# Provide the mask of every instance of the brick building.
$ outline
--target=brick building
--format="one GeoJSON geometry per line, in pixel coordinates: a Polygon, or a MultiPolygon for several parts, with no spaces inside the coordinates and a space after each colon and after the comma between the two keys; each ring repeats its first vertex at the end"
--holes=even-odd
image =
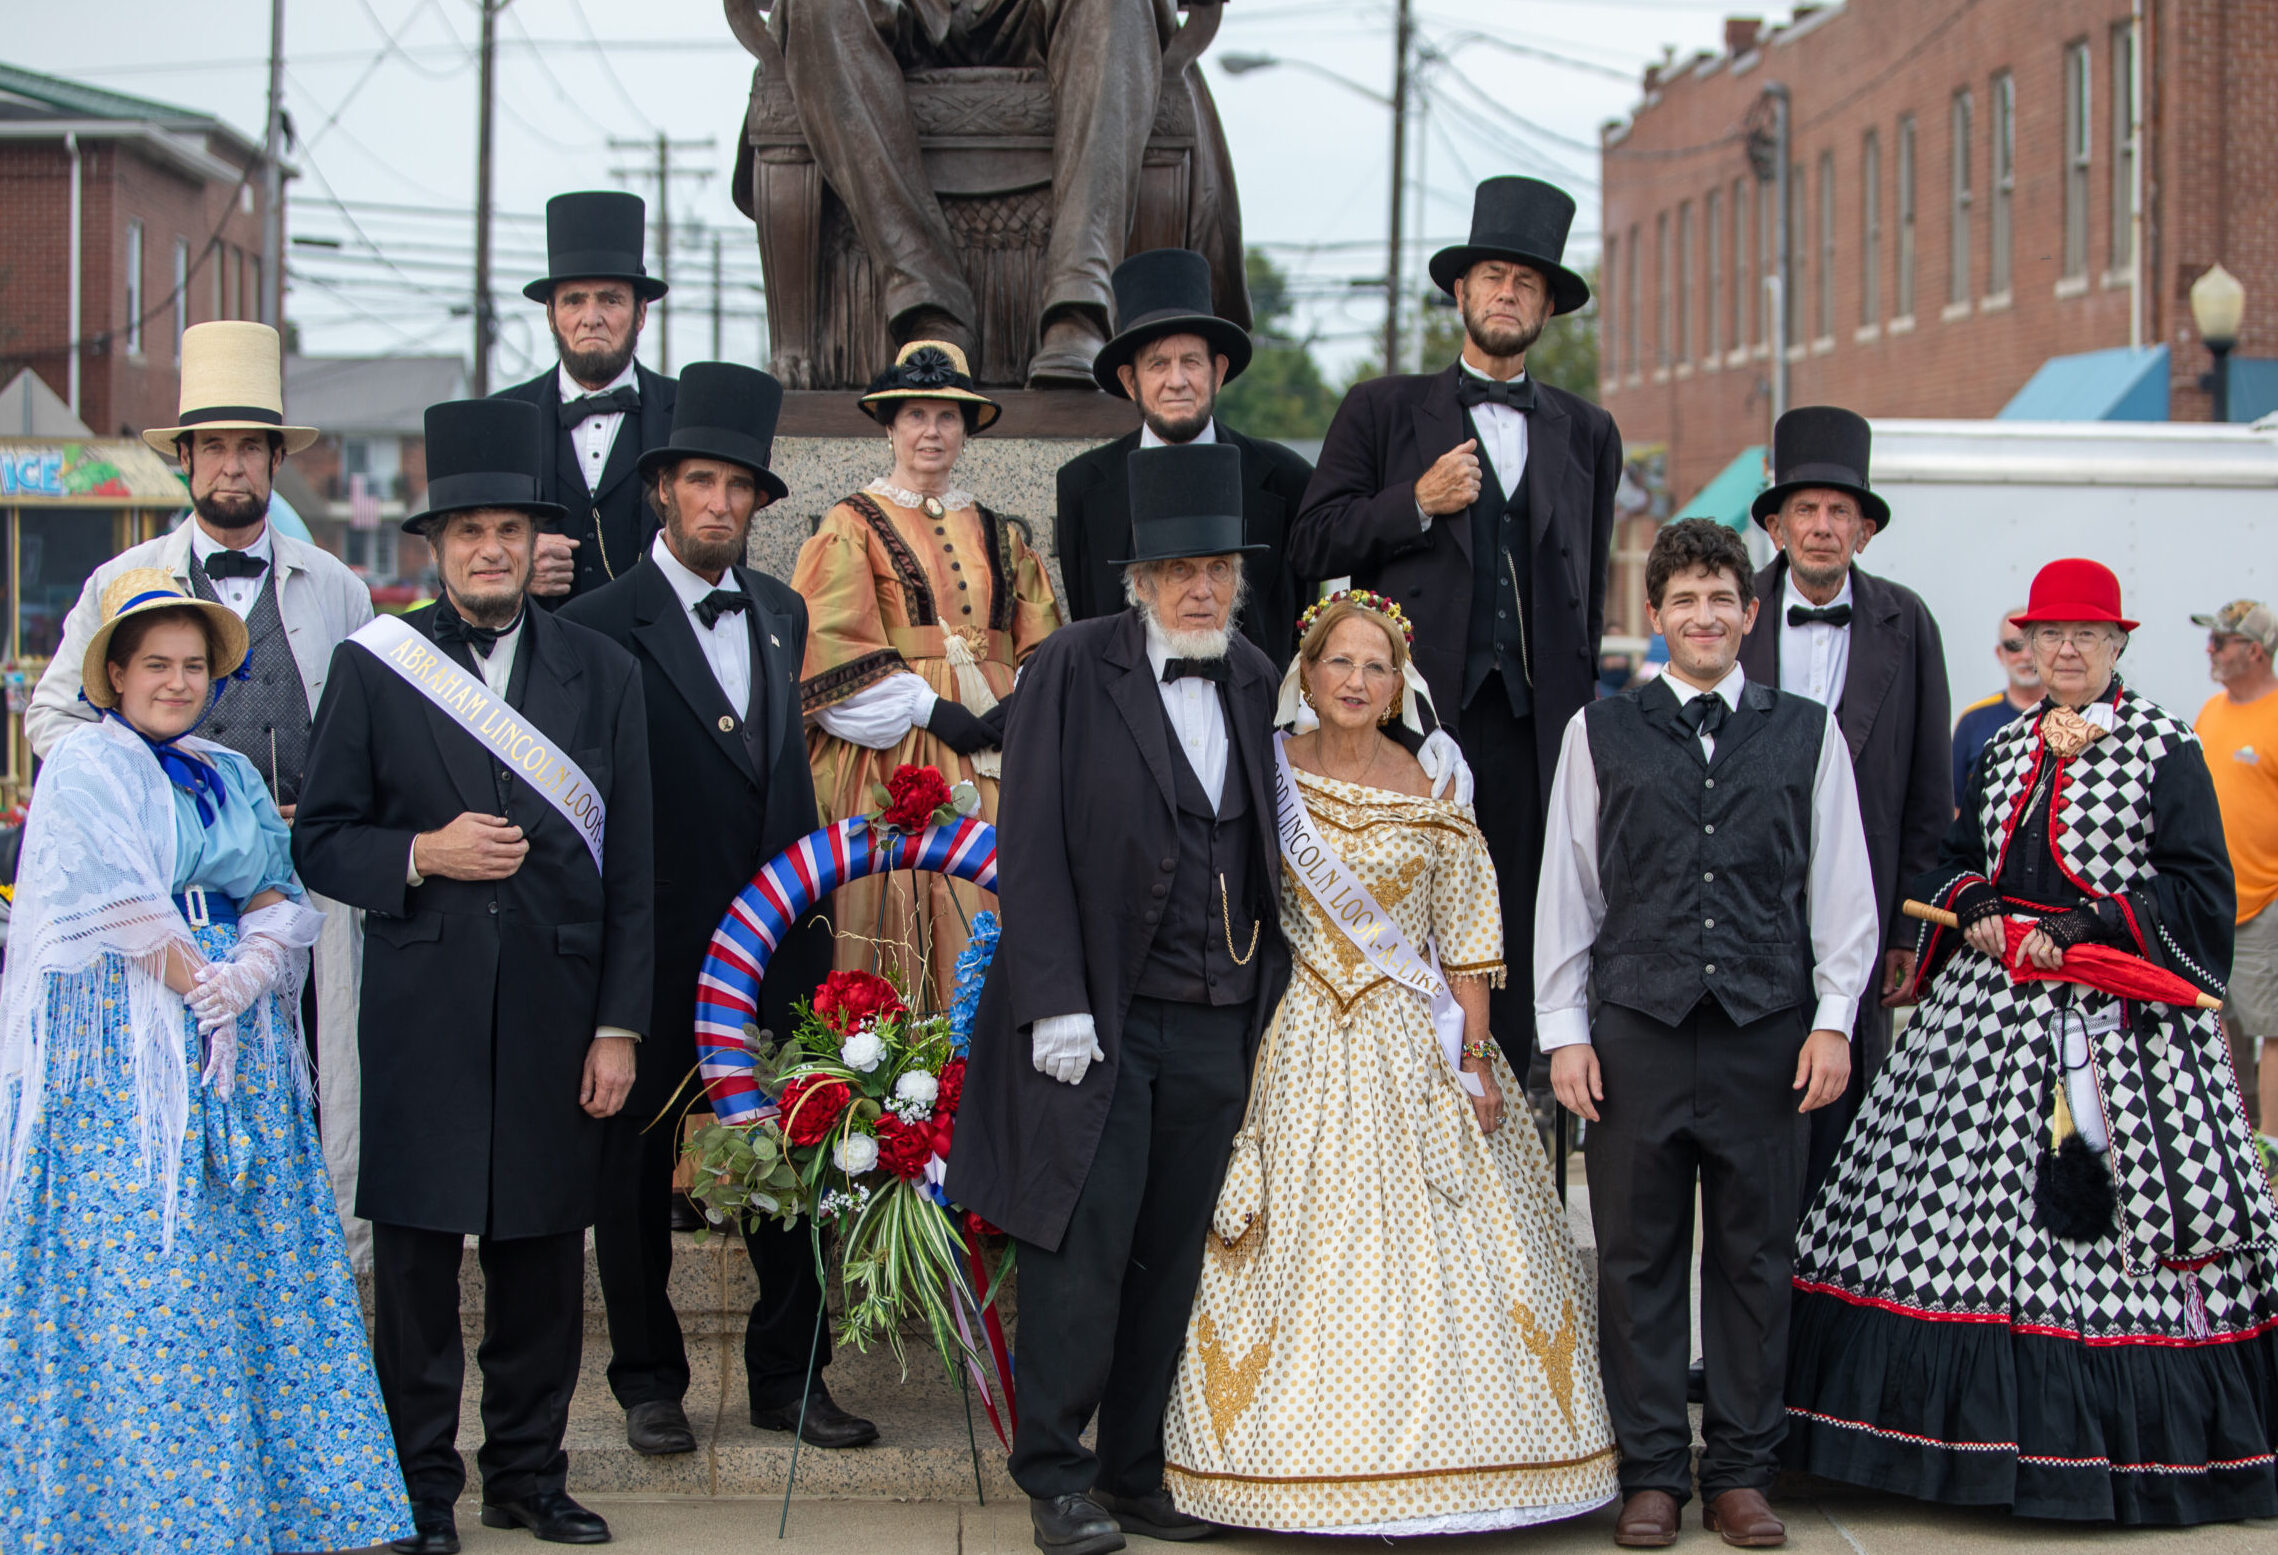
{"type": "Polygon", "coordinates": [[[0,382],[28,365],[98,435],[133,434],[145,426],[169,424],[178,408],[178,337],[193,322],[260,317],[263,180],[259,145],[211,116],[0,64],[0,230],[8,233],[0,258],[0,382]],[[70,218],[75,184],[81,214],[76,235],[70,218]],[[75,259],[79,282],[75,318],[72,279],[75,259]]]}
{"type": "Polygon", "coordinates": [[[1640,107],[1604,133],[1601,394],[1631,449],[1665,448],[1668,492],[1682,505],[1768,431],[1776,337],[1763,279],[1779,270],[1772,88],[1789,93],[1787,403],[1840,403],[1875,417],[1993,417],[2050,359],[2134,347],[2173,419],[2207,419],[2210,399],[2198,382],[2210,361],[2187,304],[2190,283],[2217,261],[2241,279],[2249,296],[2239,357],[2278,357],[2278,3],[2249,0],[1852,0],[1843,5],[1799,6],[1785,27],[1729,19],[1725,49],[1648,70],[1640,107]]]}

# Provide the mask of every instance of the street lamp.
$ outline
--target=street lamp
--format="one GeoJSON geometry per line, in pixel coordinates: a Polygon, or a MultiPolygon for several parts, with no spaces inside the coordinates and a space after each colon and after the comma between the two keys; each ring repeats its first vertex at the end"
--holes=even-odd
{"type": "Polygon", "coordinates": [[[2220,424],[2229,422],[2229,386],[2227,359],[2238,338],[2245,304],[2245,287],[2224,266],[2217,262],[2193,282],[2188,295],[2195,324],[2214,361],[2213,371],[2201,376],[2200,385],[2212,395],[2212,419],[2220,424]]]}

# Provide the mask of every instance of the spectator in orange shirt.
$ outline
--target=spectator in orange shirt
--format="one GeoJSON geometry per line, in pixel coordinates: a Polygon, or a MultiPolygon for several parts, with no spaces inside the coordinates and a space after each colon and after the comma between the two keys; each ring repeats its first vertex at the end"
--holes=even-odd
{"type": "Polygon", "coordinates": [[[2193,615],[2193,623],[2207,629],[2211,677],[2224,689],[2205,704],[2195,722],[2218,798],[2237,891],[2237,931],[2224,1020],[2238,1074],[2256,1121],[2267,1137],[2278,1121],[2278,981],[2278,845],[2278,694],[2278,673],[2273,672],[2273,654],[2278,651],[2278,615],[2260,601],[2235,600],[2211,615],[2193,615]]]}

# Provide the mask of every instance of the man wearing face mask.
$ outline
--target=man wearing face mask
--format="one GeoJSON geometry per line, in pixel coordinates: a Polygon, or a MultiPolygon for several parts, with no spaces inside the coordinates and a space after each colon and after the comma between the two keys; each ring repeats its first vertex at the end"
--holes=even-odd
{"type": "Polygon", "coordinates": [[[562,510],[539,537],[530,594],[545,604],[590,592],[636,566],[658,529],[636,473],[641,454],[667,441],[672,424],[677,382],[641,366],[634,357],[649,304],[665,295],[667,286],[644,269],[645,204],[638,196],[611,190],[556,195],[547,205],[548,274],[526,285],[524,295],[543,306],[559,359],[556,367],[496,395],[537,406],[544,419],[540,498],[562,510]]]}
{"type": "Polygon", "coordinates": [[[538,523],[559,513],[538,496],[541,421],[534,407],[496,398],[434,405],[426,414],[429,509],[405,522],[434,546],[444,597],[408,617],[379,617],[338,649],[316,727],[293,851],[303,879],[367,913],[368,969],[362,1000],[363,1148],[357,1212],[375,1223],[374,1356],[418,1530],[397,1549],[439,1555],[459,1548],[452,1510],[466,1479],[456,1448],[462,1374],[459,1275],[464,1238],[475,1235],[484,1275],[482,1521],[556,1542],[604,1542],[607,1524],[567,1496],[563,1440],[582,1347],[584,1231],[595,1221],[606,1122],[624,1105],[651,1012],[654,878],[648,736],[640,672],[631,657],[600,634],[527,607],[538,523]]]}

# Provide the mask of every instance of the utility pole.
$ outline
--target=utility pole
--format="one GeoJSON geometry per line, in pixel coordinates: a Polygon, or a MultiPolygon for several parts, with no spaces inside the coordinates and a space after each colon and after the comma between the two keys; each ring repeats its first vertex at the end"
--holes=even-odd
{"type": "Polygon", "coordinates": [[[478,160],[476,202],[475,267],[472,313],[474,326],[472,392],[477,398],[489,395],[490,351],[496,336],[496,314],[491,292],[491,234],[494,100],[497,15],[511,0],[481,0],[478,109],[478,160]]]}
{"type": "Polygon", "coordinates": [[[1774,424],[1789,405],[1790,371],[1788,352],[1788,320],[1793,290],[1793,245],[1795,234],[1791,231],[1790,148],[1790,93],[1783,83],[1769,81],[1763,89],[1773,108],[1772,147],[1774,162],[1772,183],[1776,209],[1776,252],[1769,304],[1773,310],[1768,333],[1772,343],[1771,412],[1774,424]]]}
{"type": "MultiPolygon", "coordinates": [[[[669,288],[673,234],[670,218],[671,185],[675,175],[705,179],[713,175],[709,168],[673,167],[674,153],[714,149],[715,138],[673,140],[660,130],[652,141],[611,138],[607,144],[614,150],[653,149],[655,159],[653,169],[616,169],[612,175],[620,178],[653,177],[657,187],[656,214],[656,270],[658,279],[669,288]]],[[[668,376],[671,372],[669,294],[657,302],[657,371],[668,376]]]]}
{"type": "Polygon", "coordinates": [[[267,117],[264,136],[262,270],[258,307],[261,321],[282,332],[283,230],[283,52],[284,0],[272,0],[272,33],[269,57],[267,117]]]}
{"type": "Polygon", "coordinates": [[[723,329],[722,259],[722,236],[716,231],[711,234],[711,358],[715,361],[724,360],[723,329]]]}
{"type": "Polygon", "coordinates": [[[1389,375],[1400,371],[1400,324],[1402,313],[1402,251],[1406,158],[1407,105],[1413,30],[1412,0],[1397,0],[1395,27],[1396,53],[1391,107],[1392,121],[1389,230],[1386,282],[1386,316],[1383,341],[1384,372],[1389,375]]]}

